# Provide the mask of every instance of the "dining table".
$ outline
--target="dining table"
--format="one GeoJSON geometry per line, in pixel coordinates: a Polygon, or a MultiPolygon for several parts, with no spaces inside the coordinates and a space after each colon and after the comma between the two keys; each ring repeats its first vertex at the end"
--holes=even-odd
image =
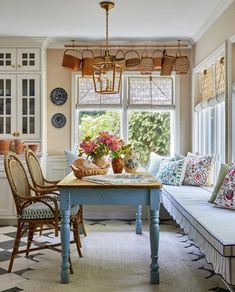
{"type": "Polygon", "coordinates": [[[70,281],[69,259],[70,253],[70,211],[71,205],[132,205],[136,207],[136,222],[135,231],[138,236],[141,236],[142,230],[142,223],[141,214],[142,206],[149,206],[149,229],[150,251],[150,284],[159,284],[159,268],[158,261],[159,239],[159,215],[161,188],[161,183],[151,176],[151,181],[145,182],[147,181],[134,180],[131,182],[126,183],[125,180],[116,184],[114,179],[104,183],[89,181],[82,179],[78,179],[72,172],[58,183],[58,187],[60,192],[61,227],[61,236],[62,258],[61,271],[60,275],[61,283],[69,283],[70,281]]]}

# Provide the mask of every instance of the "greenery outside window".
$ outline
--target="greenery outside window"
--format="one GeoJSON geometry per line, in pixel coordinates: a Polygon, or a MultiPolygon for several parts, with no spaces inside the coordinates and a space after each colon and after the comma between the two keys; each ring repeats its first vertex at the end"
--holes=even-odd
{"type": "Polygon", "coordinates": [[[94,137],[102,130],[107,130],[120,136],[124,141],[132,144],[136,150],[140,153],[141,164],[146,166],[151,150],[160,155],[167,156],[174,154],[174,143],[173,145],[175,100],[174,77],[146,76],[135,76],[125,75],[123,78],[123,87],[120,95],[100,95],[95,93],[93,87],[92,80],[88,78],[82,78],[76,75],[77,95],[77,138],[78,144],[87,135],[94,137]]]}

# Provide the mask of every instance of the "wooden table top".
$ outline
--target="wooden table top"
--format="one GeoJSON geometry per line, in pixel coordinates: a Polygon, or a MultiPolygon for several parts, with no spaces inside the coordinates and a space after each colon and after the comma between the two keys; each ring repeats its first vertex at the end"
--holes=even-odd
{"type": "Polygon", "coordinates": [[[85,181],[86,180],[79,179],[74,176],[73,172],[69,174],[56,185],[61,188],[65,188],[69,187],[76,188],[76,187],[83,188],[100,188],[104,189],[113,188],[121,188],[140,189],[157,189],[161,188],[161,183],[156,180],[156,182],[151,182],[147,184],[146,183],[140,184],[109,184],[107,183],[103,184],[85,181]]]}

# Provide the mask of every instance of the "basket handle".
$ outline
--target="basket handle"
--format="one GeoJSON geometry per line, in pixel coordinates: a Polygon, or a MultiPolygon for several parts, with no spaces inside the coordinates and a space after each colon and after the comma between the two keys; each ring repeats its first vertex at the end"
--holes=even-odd
{"type": "Polygon", "coordinates": [[[121,53],[123,57],[124,60],[125,58],[125,54],[123,50],[119,49],[118,50],[115,55],[115,59],[116,59],[118,54],[121,53]]]}
{"type": "Polygon", "coordinates": [[[129,53],[134,52],[137,56],[139,60],[140,58],[140,56],[138,52],[132,49],[130,51],[129,49],[126,53],[125,51],[125,55],[124,55],[126,59],[126,55],[129,53]]]}
{"type": "Polygon", "coordinates": [[[82,52],[82,58],[84,58],[84,55],[86,52],[91,53],[91,58],[95,57],[94,56],[94,54],[92,50],[90,49],[84,49],[82,52]]]}
{"type": "Polygon", "coordinates": [[[181,57],[181,53],[180,44],[180,40],[178,40],[178,49],[176,53],[176,57],[179,57],[177,56],[181,57]]]}
{"type": "Polygon", "coordinates": [[[77,52],[81,54],[81,56],[82,56],[81,52],[77,50],[71,49],[67,49],[64,51],[64,55],[66,55],[66,52],[70,51],[75,52],[77,52]]]}
{"type": "Polygon", "coordinates": [[[156,50],[154,50],[152,54],[152,56],[153,58],[156,53],[161,53],[161,58],[163,54],[163,51],[159,49],[156,50]]]}
{"type": "Polygon", "coordinates": [[[162,53],[164,55],[162,56],[167,56],[167,52],[165,48],[162,53]]]}
{"type": "Polygon", "coordinates": [[[142,53],[141,56],[141,58],[145,58],[143,57],[148,58],[152,58],[153,55],[151,56],[150,57],[151,53],[149,56],[149,53],[146,48],[142,53]]]}

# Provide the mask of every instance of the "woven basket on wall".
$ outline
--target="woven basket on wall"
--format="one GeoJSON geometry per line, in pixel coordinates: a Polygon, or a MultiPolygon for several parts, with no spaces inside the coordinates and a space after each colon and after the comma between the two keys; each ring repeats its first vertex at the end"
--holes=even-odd
{"type": "Polygon", "coordinates": [[[145,50],[142,54],[140,63],[139,68],[141,74],[143,74],[147,75],[152,74],[154,67],[153,58],[148,56],[147,50],[146,52],[145,50]]]}
{"type": "Polygon", "coordinates": [[[154,66],[154,70],[160,71],[161,70],[162,62],[162,57],[163,53],[162,51],[158,49],[159,50],[155,50],[152,55],[153,59],[154,66]]]}
{"type": "Polygon", "coordinates": [[[116,53],[115,58],[115,63],[121,67],[124,68],[125,66],[125,54],[123,50],[119,49],[116,53]]]}
{"type": "Polygon", "coordinates": [[[163,52],[163,60],[162,62],[161,71],[160,75],[163,76],[170,76],[173,70],[174,65],[175,63],[176,57],[174,56],[167,55],[167,51],[165,49],[163,52]]]}
{"type": "Polygon", "coordinates": [[[140,63],[140,57],[138,52],[134,50],[130,50],[126,52],[125,55],[125,59],[126,59],[125,63],[126,67],[130,67],[132,68],[138,66],[140,63]],[[134,56],[127,58],[129,57],[127,57],[129,53],[129,56],[132,53],[136,56],[132,57],[134,56]]]}
{"type": "Polygon", "coordinates": [[[88,49],[86,49],[82,51],[82,77],[87,77],[92,76],[92,72],[93,72],[92,68],[93,64],[93,51],[88,49]]]}
{"type": "Polygon", "coordinates": [[[63,59],[62,61],[62,65],[65,69],[70,70],[75,72],[79,71],[81,63],[81,58],[75,56],[71,54],[68,54],[68,51],[77,52],[75,53],[79,52],[74,50],[68,49],[64,51],[63,59]]]}
{"type": "Polygon", "coordinates": [[[189,60],[187,56],[181,56],[181,51],[179,51],[179,56],[178,54],[176,55],[175,68],[176,74],[187,74],[190,66],[189,60]]]}
{"type": "Polygon", "coordinates": [[[104,57],[100,55],[96,56],[93,58],[93,64],[95,65],[101,63],[105,62],[104,61],[104,57]]]}

